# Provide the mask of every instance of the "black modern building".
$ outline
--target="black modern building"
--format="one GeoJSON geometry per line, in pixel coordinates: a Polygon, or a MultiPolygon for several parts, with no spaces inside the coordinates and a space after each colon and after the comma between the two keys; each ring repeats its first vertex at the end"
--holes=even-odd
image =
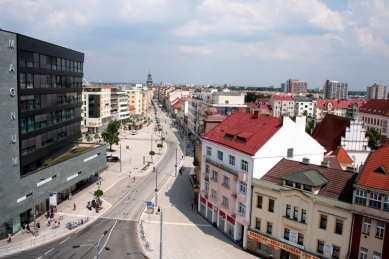
{"type": "Polygon", "coordinates": [[[42,213],[49,208],[49,193],[56,193],[58,203],[81,185],[88,183],[96,172],[106,166],[105,153],[106,147],[101,145],[87,145],[77,154],[68,156],[54,163],[43,163],[49,159],[55,159],[70,149],[74,151],[75,142],[81,138],[81,130],[82,82],[84,57],[83,53],[8,31],[0,30],[0,118],[1,122],[0,133],[0,153],[0,190],[2,194],[0,198],[0,233],[17,232],[20,228],[21,223],[31,221],[31,217],[34,213],[33,206],[38,214],[42,213]]]}

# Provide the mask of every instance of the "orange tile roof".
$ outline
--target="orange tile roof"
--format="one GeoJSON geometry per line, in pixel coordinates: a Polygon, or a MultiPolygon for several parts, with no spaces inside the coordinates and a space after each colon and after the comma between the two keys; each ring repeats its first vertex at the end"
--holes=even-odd
{"type": "Polygon", "coordinates": [[[360,107],[366,103],[366,101],[364,100],[354,100],[356,99],[344,100],[326,99],[322,99],[324,100],[317,100],[317,107],[322,108],[327,107],[328,103],[332,103],[332,108],[335,109],[341,108],[346,109],[351,109],[353,104],[355,104],[355,103],[360,107]]]}
{"type": "Polygon", "coordinates": [[[284,101],[293,101],[293,102],[295,101],[293,97],[292,96],[282,95],[274,95],[271,97],[275,100],[284,101]]]}
{"type": "Polygon", "coordinates": [[[344,149],[342,146],[340,146],[334,150],[331,154],[332,155],[334,155],[339,163],[352,163],[353,161],[348,154],[344,149]]]}
{"type": "Polygon", "coordinates": [[[387,100],[373,99],[368,102],[361,107],[360,107],[359,111],[362,112],[366,113],[375,114],[386,116],[389,116],[389,100],[387,100]]]}
{"type": "Polygon", "coordinates": [[[179,110],[181,105],[180,106],[180,102],[178,102],[172,107],[175,109],[179,110]]]}
{"type": "Polygon", "coordinates": [[[377,189],[389,191],[389,146],[382,148],[372,152],[365,163],[365,166],[359,176],[357,180],[357,184],[363,186],[369,187],[377,189]]]}

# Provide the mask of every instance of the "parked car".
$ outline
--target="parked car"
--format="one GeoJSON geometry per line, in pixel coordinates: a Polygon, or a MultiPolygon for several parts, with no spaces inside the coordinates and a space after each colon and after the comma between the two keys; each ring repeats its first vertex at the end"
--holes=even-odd
{"type": "Polygon", "coordinates": [[[133,130],[131,134],[134,135],[135,135],[139,133],[135,130],[133,130]]]}

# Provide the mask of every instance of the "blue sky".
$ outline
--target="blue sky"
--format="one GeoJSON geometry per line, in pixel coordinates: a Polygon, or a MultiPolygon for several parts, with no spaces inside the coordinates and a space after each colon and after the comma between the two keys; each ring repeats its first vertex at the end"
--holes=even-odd
{"type": "Polygon", "coordinates": [[[216,0],[87,0],[79,1],[57,0],[0,0],[0,28],[29,36],[85,53],[84,73],[87,80],[92,82],[95,74],[96,81],[111,82],[145,82],[150,68],[154,82],[205,84],[224,84],[254,86],[278,86],[290,78],[308,82],[309,88],[321,87],[327,78],[349,83],[349,90],[363,90],[374,83],[389,85],[389,0],[216,0]]]}

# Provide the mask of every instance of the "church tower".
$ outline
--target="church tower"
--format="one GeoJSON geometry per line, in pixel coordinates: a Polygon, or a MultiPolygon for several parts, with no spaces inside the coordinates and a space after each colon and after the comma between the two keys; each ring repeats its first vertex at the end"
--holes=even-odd
{"type": "Polygon", "coordinates": [[[152,78],[152,76],[149,69],[149,73],[147,79],[147,86],[148,88],[152,88],[153,83],[152,78]]]}

